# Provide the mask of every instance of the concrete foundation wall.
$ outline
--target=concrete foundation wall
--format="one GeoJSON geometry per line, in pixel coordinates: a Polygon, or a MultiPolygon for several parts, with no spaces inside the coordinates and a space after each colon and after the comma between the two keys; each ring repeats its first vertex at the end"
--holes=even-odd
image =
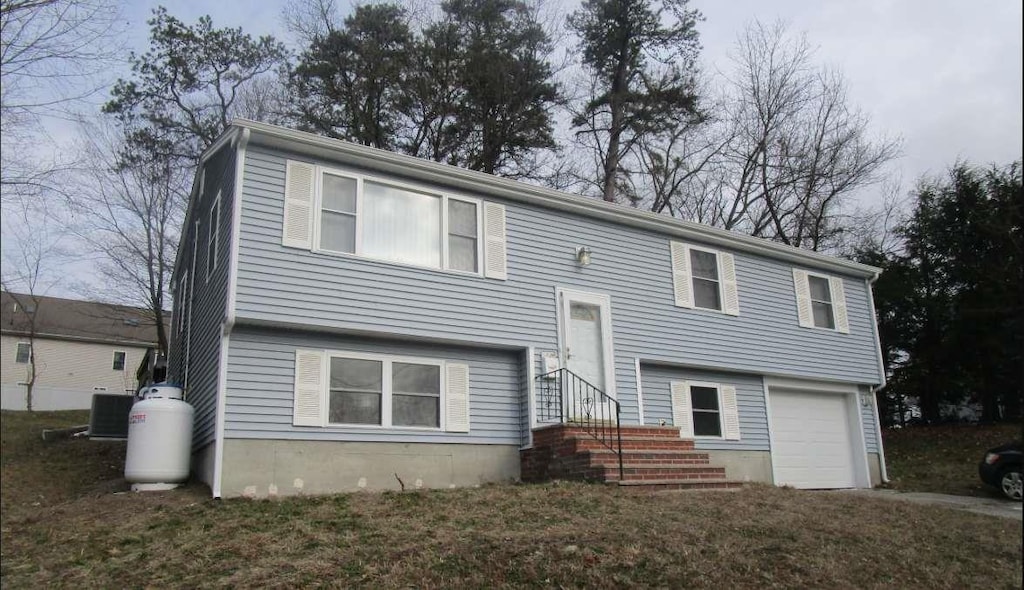
{"type": "Polygon", "coordinates": [[[868,469],[872,488],[882,484],[879,454],[875,453],[868,453],[868,469]]]}
{"type": "Polygon", "coordinates": [[[249,496],[262,497],[279,495],[322,494],[368,490],[401,489],[400,478],[407,489],[426,488],[448,488],[518,480],[520,476],[519,445],[434,444],[428,443],[370,443],[323,441],[263,440],[226,439],[224,449],[221,492],[223,497],[249,496]]]}
{"type": "Polygon", "coordinates": [[[742,451],[720,450],[700,450],[708,453],[711,464],[718,466],[725,467],[726,478],[732,481],[773,483],[770,451],[742,451]]]}
{"type": "Polygon", "coordinates": [[[209,443],[191,455],[191,471],[195,478],[209,486],[213,487],[215,460],[215,443],[209,443]]]}

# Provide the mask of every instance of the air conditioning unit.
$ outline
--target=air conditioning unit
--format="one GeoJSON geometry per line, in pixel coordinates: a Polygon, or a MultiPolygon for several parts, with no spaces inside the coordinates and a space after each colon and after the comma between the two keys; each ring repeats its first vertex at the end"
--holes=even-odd
{"type": "Polygon", "coordinates": [[[98,393],[93,395],[90,417],[89,434],[90,439],[111,440],[126,440],[128,433],[128,418],[131,409],[136,400],[135,396],[120,394],[106,394],[98,393]]]}

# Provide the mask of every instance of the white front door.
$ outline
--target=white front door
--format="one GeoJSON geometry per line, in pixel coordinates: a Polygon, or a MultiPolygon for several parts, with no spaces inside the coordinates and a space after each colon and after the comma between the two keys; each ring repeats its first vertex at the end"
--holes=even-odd
{"type": "Polygon", "coordinates": [[[565,414],[573,419],[581,417],[604,420],[612,419],[614,411],[605,406],[598,407],[603,398],[593,390],[597,390],[611,397],[615,398],[612,359],[612,344],[610,299],[604,295],[566,290],[559,290],[560,316],[563,366],[585,383],[567,383],[566,401],[569,411],[565,414]]]}

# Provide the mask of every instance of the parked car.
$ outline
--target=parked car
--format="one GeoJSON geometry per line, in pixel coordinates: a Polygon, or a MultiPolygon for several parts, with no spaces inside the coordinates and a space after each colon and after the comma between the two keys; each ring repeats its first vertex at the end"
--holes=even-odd
{"type": "Polygon", "coordinates": [[[1022,453],[1020,442],[1013,442],[988,450],[979,466],[979,475],[983,482],[998,489],[1010,500],[1022,501],[1021,459],[1022,453]]]}

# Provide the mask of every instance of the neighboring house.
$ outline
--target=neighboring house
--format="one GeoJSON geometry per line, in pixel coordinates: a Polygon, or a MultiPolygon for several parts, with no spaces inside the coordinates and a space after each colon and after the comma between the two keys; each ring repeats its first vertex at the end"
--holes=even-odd
{"type": "Polygon", "coordinates": [[[35,376],[33,388],[33,410],[90,409],[93,393],[133,394],[136,386],[136,370],[147,351],[157,345],[156,329],[143,310],[110,304],[1,292],[0,297],[0,378],[2,389],[2,410],[26,410],[27,385],[32,377],[31,350],[34,344],[35,376]]]}
{"type": "Polygon", "coordinates": [[[215,496],[315,493],[406,486],[449,487],[551,474],[560,449],[598,456],[592,441],[560,442],[577,436],[570,428],[543,426],[552,416],[550,370],[568,369],[558,378],[605,392],[562,401],[604,411],[619,404],[628,464],[674,454],[672,462],[705,464],[717,480],[762,481],[805,487],[868,487],[885,477],[873,389],[884,385],[870,287],[879,269],[697,224],[397,154],[258,123],[237,121],[201,158],[175,268],[175,318],[168,370],[196,409],[193,467],[215,496]]]}

